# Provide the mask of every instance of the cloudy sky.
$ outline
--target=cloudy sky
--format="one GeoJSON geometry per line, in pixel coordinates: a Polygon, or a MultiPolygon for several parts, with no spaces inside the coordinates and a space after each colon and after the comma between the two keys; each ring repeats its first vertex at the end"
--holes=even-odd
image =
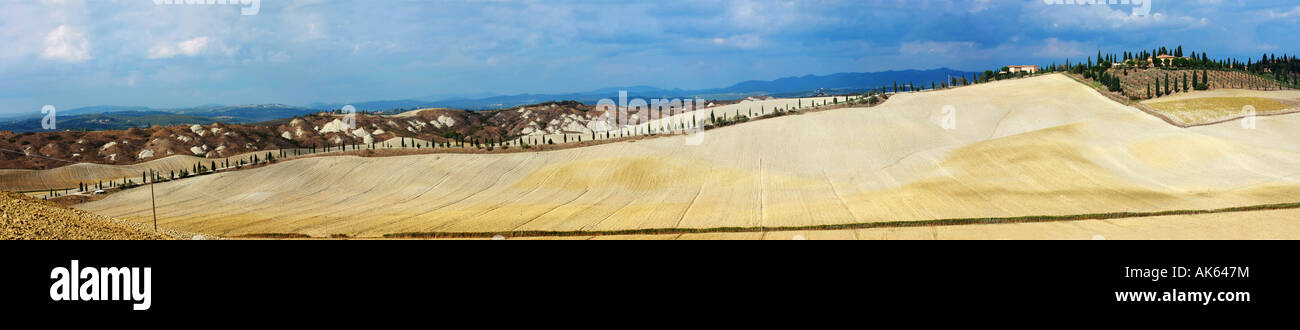
{"type": "Polygon", "coordinates": [[[1134,6],[1048,5],[1042,0],[751,1],[747,0],[593,1],[490,1],[262,0],[257,15],[242,15],[239,5],[156,5],[153,0],[0,0],[0,113],[36,112],[46,103],[64,109],[95,105],[175,107],[215,104],[346,102],[400,99],[450,94],[571,92],[608,87],[645,85],[688,89],[726,86],[745,80],[818,74],[946,67],[974,72],[1009,64],[1047,64],[1095,54],[1099,48],[1116,52],[1182,44],[1187,50],[1203,50],[1214,56],[1256,57],[1265,52],[1300,52],[1300,4],[1293,0],[1153,0],[1149,15],[1133,16],[1134,6]]]}

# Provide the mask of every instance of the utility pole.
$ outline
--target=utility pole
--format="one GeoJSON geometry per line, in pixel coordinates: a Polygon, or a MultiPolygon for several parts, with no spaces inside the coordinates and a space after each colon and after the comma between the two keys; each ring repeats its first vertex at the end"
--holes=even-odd
{"type": "Polygon", "coordinates": [[[156,184],[156,180],[152,180],[150,183],[151,197],[151,206],[153,217],[154,227],[154,231],[157,232],[157,223],[156,208],[156,204],[154,190],[154,185],[156,184]]]}

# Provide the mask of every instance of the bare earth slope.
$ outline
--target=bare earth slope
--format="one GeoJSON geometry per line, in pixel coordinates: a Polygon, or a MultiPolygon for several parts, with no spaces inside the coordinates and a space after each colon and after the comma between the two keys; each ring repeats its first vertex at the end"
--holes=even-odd
{"type": "MultiPolygon", "coordinates": [[[[336,233],[369,236],[405,232],[455,232],[545,230],[560,231],[665,228],[764,227],[966,218],[1204,209],[1298,201],[1300,190],[1300,144],[1300,115],[1260,117],[1255,130],[1231,123],[1180,129],[1133,108],[1119,105],[1064,76],[1052,75],[941,91],[898,95],[882,106],[866,109],[845,109],[788,116],[709,131],[698,145],[688,145],[685,135],[549,152],[496,155],[430,155],[384,158],[326,157],[290,161],[260,169],[220,174],[158,185],[160,223],[179,229],[225,235],[289,232],[320,236],[336,233]],[[955,128],[942,127],[946,113],[955,114],[955,128]]],[[[148,220],[147,190],[123,192],[78,208],[124,219],[148,220]]]]}
{"type": "Polygon", "coordinates": [[[47,240],[51,239],[68,240],[108,240],[121,239],[136,240],[169,239],[165,236],[146,231],[129,224],[84,211],[70,209],[53,203],[30,198],[17,194],[0,191],[0,239],[7,240],[24,239],[47,240]]]}

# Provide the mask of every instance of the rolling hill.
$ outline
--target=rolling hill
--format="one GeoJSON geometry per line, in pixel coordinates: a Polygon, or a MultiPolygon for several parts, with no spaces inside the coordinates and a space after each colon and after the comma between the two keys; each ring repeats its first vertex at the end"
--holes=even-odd
{"type": "MultiPolygon", "coordinates": [[[[1300,139],[1300,116],[1290,115],[1259,118],[1257,129],[1244,130],[1229,123],[1181,129],[1138,110],[1112,102],[1089,87],[1057,74],[938,91],[898,94],[881,106],[824,111],[777,118],[709,131],[696,146],[679,136],[545,152],[495,155],[443,154],[381,158],[323,157],[295,160],[252,170],[219,174],[158,185],[160,223],[174,228],[229,236],[256,233],[300,233],[319,237],[339,233],[370,237],[407,233],[467,233],[582,232],[727,228],[749,229],[1016,217],[1068,217],[1072,215],[1209,209],[1294,202],[1300,186],[1293,173],[1300,173],[1300,146],[1285,142],[1300,139]]],[[[145,192],[127,191],[77,208],[140,222],[150,215],[145,192]]],[[[1094,228],[1123,232],[1104,225],[1094,228]]]]}

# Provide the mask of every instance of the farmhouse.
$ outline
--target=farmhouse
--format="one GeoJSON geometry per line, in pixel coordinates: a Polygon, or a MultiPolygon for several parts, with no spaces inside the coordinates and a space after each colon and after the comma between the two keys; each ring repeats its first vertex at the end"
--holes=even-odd
{"type": "Polygon", "coordinates": [[[1032,74],[1038,72],[1039,68],[1037,65],[1013,65],[1008,67],[1008,72],[1013,73],[1024,72],[1032,74]]]}
{"type": "MultiPolygon", "coordinates": [[[[1174,56],[1165,54],[1166,55],[1159,55],[1155,57],[1155,60],[1160,60],[1163,66],[1168,66],[1172,65],[1174,59],[1179,58],[1174,56]]],[[[1148,62],[1154,64],[1154,60],[1148,56],[1148,62]]]]}

